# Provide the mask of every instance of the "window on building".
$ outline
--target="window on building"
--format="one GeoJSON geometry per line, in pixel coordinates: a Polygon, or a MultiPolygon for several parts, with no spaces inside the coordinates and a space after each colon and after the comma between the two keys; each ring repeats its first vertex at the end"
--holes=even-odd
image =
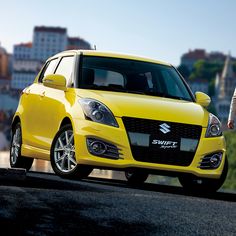
{"type": "Polygon", "coordinates": [[[58,74],[62,75],[66,78],[67,82],[67,86],[71,86],[72,84],[71,77],[73,69],[74,61],[74,56],[66,56],[68,57],[63,57],[60,62],[57,68],[55,73],[58,74]]]}

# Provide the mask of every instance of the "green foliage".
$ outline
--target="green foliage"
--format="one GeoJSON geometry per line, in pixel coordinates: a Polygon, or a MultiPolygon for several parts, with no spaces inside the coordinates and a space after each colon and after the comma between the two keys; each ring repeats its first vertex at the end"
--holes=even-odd
{"type": "Polygon", "coordinates": [[[229,169],[228,173],[227,178],[223,186],[224,189],[227,189],[236,190],[236,132],[234,131],[225,131],[224,134],[226,141],[227,151],[227,155],[229,163],[229,169]]]}
{"type": "MultiPolygon", "coordinates": [[[[207,61],[208,60],[198,60],[194,65],[193,69],[190,73],[188,77],[184,77],[187,78],[189,78],[191,80],[199,79],[203,79],[208,80],[209,84],[208,94],[211,98],[212,97],[215,95],[215,82],[216,74],[218,73],[222,73],[223,67],[223,63],[207,61]]],[[[187,73],[184,65],[180,65],[178,68],[178,69],[184,71],[181,73],[187,73]]],[[[234,64],[235,68],[235,72],[236,70],[236,63],[234,64]]]]}
{"type": "Polygon", "coordinates": [[[210,82],[215,79],[217,73],[221,73],[223,69],[223,64],[221,63],[215,62],[211,62],[204,60],[198,60],[194,65],[193,71],[192,72],[190,76],[190,79],[206,79],[210,82]]]}

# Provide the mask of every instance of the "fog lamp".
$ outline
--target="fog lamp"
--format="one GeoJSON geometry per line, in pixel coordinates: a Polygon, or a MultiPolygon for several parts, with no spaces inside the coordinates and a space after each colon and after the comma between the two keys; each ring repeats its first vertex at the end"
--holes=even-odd
{"type": "Polygon", "coordinates": [[[210,159],[210,163],[212,167],[216,168],[220,165],[221,161],[221,159],[222,155],[216,154],[214,154],[210,159]]]}
{"type": "Polygon", "coordinates": [[[105,144],[103,142],[97,141],[95,141],[90,144],[91,150],[95,155],[100,155],[105,153],[107,149],[105,144]]]}

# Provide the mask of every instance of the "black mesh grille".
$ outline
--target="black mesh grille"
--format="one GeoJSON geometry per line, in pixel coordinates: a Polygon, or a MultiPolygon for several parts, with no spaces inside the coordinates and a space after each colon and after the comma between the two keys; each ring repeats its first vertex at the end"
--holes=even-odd
{"type": "MultiPolygon", "coordinates": [[[[193,125],[178,123],[162,121],[153,120],[127,117],[123,117],[122,119],[127,132],[140,133],[154,135],[162,140],[180,141],[181,138],[183,138],[199,140],[201,135],[202,127],[197,125],[193,125]],[[164,123],[171,127],[170,128],[171,132],[165,134],[160,131],[160,126],[164,123]]],[[[195,151],[182,151],[174,149],[162,150],[152,145],[148,147],[133,145],[130,143],[132,154],[135,160],[145,162],[174,165],[185,166],[189,166],[194,158],[195,151]]]]}

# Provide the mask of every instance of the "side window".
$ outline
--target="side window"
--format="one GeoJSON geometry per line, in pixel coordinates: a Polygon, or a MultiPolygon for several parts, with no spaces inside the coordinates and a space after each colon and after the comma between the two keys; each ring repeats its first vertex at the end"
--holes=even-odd
{"type": "Polygon", "coordinates": [[[58,74],[62,75],[66,78],[67,82],[67,86],[68,85],[70,86],[72,82],[71,79],[72,72],[73,70],[74,60],[74,56],[66,56],[68,57],[63,57],[60,62],[57,68],[55,73],[58,74]]]}
{"type": "Polygon", "coordinates": [[[54,59],[50,61],[47,62],[41,74],[40,73],[39,82],[42,83],[43,78],[48,75],[51,74],[53,74],[58,61],[57,57],[56,59],[54,59]]]}

